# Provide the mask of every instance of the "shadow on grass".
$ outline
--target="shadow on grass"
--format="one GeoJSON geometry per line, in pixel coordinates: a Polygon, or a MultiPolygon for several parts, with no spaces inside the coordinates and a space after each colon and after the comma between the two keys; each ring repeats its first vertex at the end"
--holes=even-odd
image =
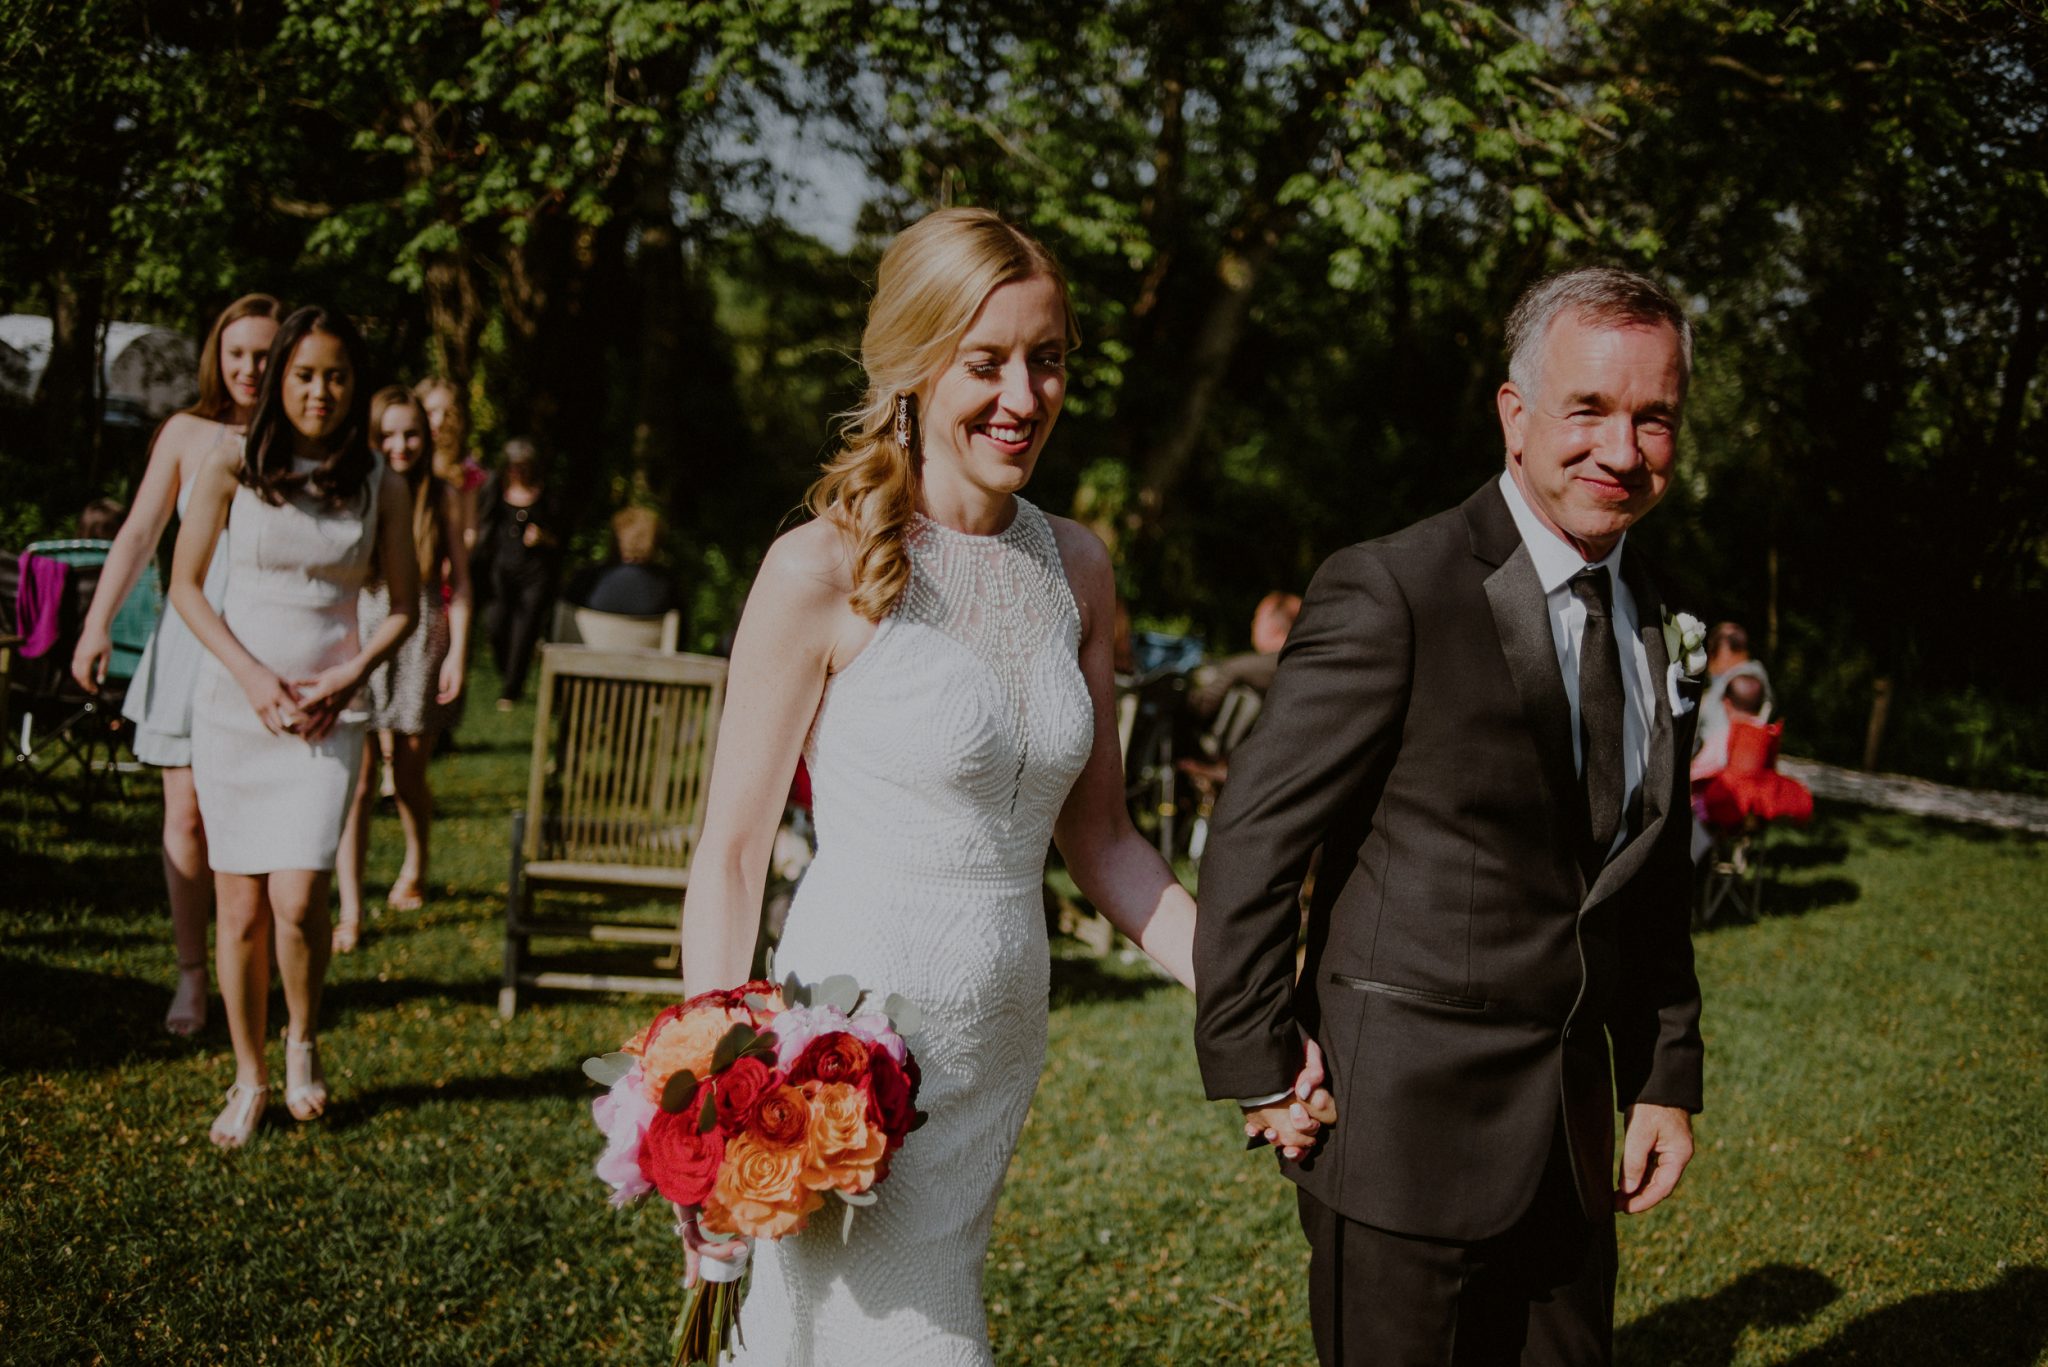
{"type": "Polygon", "coordinates": [[[496,979],[450,980],[418,978],[397,978],[338,981],[330,977],[323,990],[323,1013],[329,1017],[329,1026],[340,1017],[366,1012],[384,1011],[402,1003],[425,999],[475,1005],[495,1003],[498,984],[496,979]]]}
{"type": "Polygon", "coordinates": [[[440,1085],[422,1083],[374,1089],[355,1095],[344,1094],[328,1107],[325,1118],[328,1127],[342,1132],[386,1115],[408,1112],[428,1103],[519,1102],[550,1098],[589,1099],[599,1094],[594,1085],[575,1068],[492,1077],[454,1078],[440,1085]]]}
{"type": "Polygon", "coordinates": [[[168,1034],[161,1025],[171,997],[171,984],[0,957],[0,1039],[0,1071],[87,1070],[111,1067],[131,1060],[169,1058],[206,1046],[168,1034]]]}
{"type": "MultiPolygon", "coordinates": [[[[1874,1311],[1845,1326],[1826,1342],[1786,1360],[1782,1367],[1921,1367],[1934,1363],[1968,1364],[1972,1367],[2034,1367],[2048,1343],[2048,1269],[2030,1266],[2007,1270],[1997,1283],[1972,1291],[1929,1292],[1874,1311]]],[[[1806,1323],[1840,1295],[1832,1279],[1812,1268],[1775,1264],[1745,1273],[1720,1291],[1666,1305],[1617,1330],[1615,1360],[1619,1367],[1725,1367],[1734,1360],[1741,1336],[1750,1328],[1784,1328],[1806,1323]]]]}
{"type": "Polygon", "coordinates": [[[1077,956],[1055,956],[1050,964],[1050,1003],[1053,1008],[1090,1002],[1135,1000],[1177,985],[1149,971],[1144,965],[1123,966],[1097,958],[1077,956]]]}
{"type": "Polygon", "coordinates": [[[1806,1322],[1840,1295],[1831,1279],[1810,1268],[1775,1264],[1747,1272],[1715,1293],[1666,1305],[1616,1331],[1615,1360],[1619,1367],[1722,1367],[1732,1361],[1739,1338],[1750,1327],[1786,1327],[1806,1322]]]}

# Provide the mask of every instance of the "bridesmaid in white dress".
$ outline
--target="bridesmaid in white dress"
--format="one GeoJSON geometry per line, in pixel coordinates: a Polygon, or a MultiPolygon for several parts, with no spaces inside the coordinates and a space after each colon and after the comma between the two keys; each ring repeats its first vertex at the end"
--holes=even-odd
{"type": "Polygon", "coordinates": [[[366,675],[395,650],[411,626],[418,586],[405,490],[368,446],[360,341],[346,317],[307,307],[286,318],[275,339],[258,407],[243,447],[203,471],[178,538],[170,600],[208,652],[194,693],[193,776],[209,839],[218,908],[217,968],[237,1064],[236,1081],[210,1133],[217,1146],[238,1148],[251,1138],[268,1100],[266,1013],[273,942],[287,1005],[285,1102],[295,1119],[314,1119],[328,1102],[315,1039],[321,992],[330,951],[328,889],[363,742],[364,716],[353,703],[366,675]],[[357,600],[375,555],[384,568],[396,607],[366,642],[358,637],[357,600]],[[232,524],[225,605],[217,612],[203,591],[221,529],[232,524]]]}
{"type": "Polygon", "coordinates": [[[758,1250],[743,1315],[745,1367],[949,1367],[990,1362],[980,1278],[998,1193],[1045,1060],[1049,963],[1040,892],[1048,842],[1054,838],[1083,893],[1184,985],[1191,985],[1192,900],[1128,821],[1112,703],[1113,570],[1106,548],[1080,525],[1044,514],[1020,497],[1061,408],[1076,329],[1061,270],[1040,244],[987,211],[949,208],[904,232],[883,257],[862,348],[869,389],[810,503],[817,517],[774,543],[755,582],[735,643],[709,808],[682,923],[687,993],[744,981],[754,948],[769,848],[799,752],[809,761],[820,849],[791,908],[776,967],[810,980],[848,972],[871,990],[903,993],[922,1008],[920,1105],[931,1117],[894,1159],[890,1181],[842,1245],[837,1220],[758,1250]]]}
{"type": "MultiPolygon", "coordinates": [[[[72,660],[72,674],[88,692],[98,692],[112,655],[111,623],[153,557],[174,510],[183,520],[200,470],[218,447],[236,446],[257,404],[262,370],[285,308],[269,294],[251,294],[233,301],[215,321],[199,358],[197,401],[166,420],[153,441],[146,470],[105,563],[72,660]]],[[[135,724],[133,747],[138,759],[161,770],[164,798],[162,856],[180,978],[164,1024],[173,1033],[190,1036],[204,1026],[207,1006],[207,929],[212,917],[213,891],[205,838],[192,780],[190,731],[192,688],[204,651],[175,612],[162,613],[126,693],[122,714],[135,724]]],[[[210,602],[220,605],[227,566],[223,557],[204,586],[210,602]]]]}

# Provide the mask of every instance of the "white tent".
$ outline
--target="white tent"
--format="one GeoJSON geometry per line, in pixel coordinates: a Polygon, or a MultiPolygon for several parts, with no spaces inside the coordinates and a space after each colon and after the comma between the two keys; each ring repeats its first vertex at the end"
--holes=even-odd
{"type": "MultiPolygon", "coordinates": [[[[155,422],[196,399],[197,346],[191,338],[171,330],[143,323],[111,322],[106,328],[102,378],[107,420],[147,424],[155,422]]],[[[15,314],[0,317],[0,389],[23,404],[33,398],[49,358],[53,329],[51,320],[42,316],[15,314]]]]}

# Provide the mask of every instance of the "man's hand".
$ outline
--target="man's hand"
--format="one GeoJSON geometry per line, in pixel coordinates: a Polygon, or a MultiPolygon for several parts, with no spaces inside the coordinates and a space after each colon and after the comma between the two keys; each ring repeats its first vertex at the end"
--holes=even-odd
{"type": "Polygon", "coordinates": [[[1325,1072],[1320,1047],[1311,1039],[1306,1046],[1304,1062],[1290,1098],[1244,1110],[1245,1136],[1279,1145],[1285,1158],[1298,1159],[1318,1142],[1322,1127],[1333,1124],[1337,1117],[1334,1099],[1324,1086],[1325,1072]]]}
{"type": "Polygon", "coordinates": [[[1638,1104],[1626,1108],[1621,1183],[1613,1197],[1615,1210],[1632,1215],[1648,1212],[1672,1193],[1694,1152],[1689,1113],[1682,1109],[1651,1104],[1638,1104]]]}

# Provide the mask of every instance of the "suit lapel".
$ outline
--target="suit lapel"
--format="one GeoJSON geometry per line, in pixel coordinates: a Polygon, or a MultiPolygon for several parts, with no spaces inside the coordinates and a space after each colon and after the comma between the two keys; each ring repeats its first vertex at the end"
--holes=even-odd
{"type": "MultiPolygon", "coordinates": [[[[1540,764],[1557,810],[1577,814],[1581,794],[1573,754],[1569,703],[1550,630],[1548,607],[1531,555],[1521,541],[1499,489],[1491,482],[1465,504],[1475,555],[1497,567],[1483,583],[1510,675],[1539,755],[1540,764]]],[[[1564,827],[1574,832],[1582,823],[1575,815],[1564,827]]]]}
{"type": "Polygon", "coordinates": [[[1581,908],[1590,907],[1625,885],[1641,867],[1658,840],[1670,811],[1675,765],[1674,727],[1667,680],[1669,659],[1664,640],[1662,604],[1640,556],[1624,551],[1622,573],[1634,600],[1640,635],[1649,665],[1652,714],[1650,744],[1643,784],[1643,824],[1640,832],[1606,863],[1585,898],[1581,908]]]}

